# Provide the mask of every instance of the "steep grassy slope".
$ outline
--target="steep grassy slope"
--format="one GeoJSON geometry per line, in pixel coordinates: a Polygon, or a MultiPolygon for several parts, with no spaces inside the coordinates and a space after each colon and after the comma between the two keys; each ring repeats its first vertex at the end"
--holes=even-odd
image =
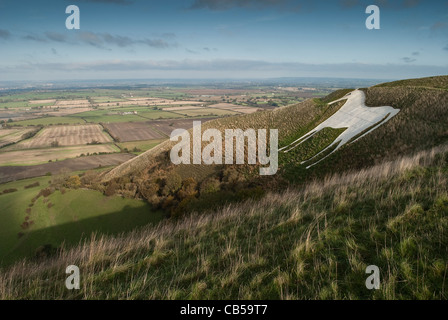
{"type": "Polygon", "coordinates": [[[109,234],[117,234],[150,223],[157,223],[163,219],[163,213],[159,211],[152,211],[147,202],[123,198],[117,196],[107,197],[97,191],[91,190],[62,188],[58,191],[49,183],[50,177],[39,177],[41,178],[26,179],[1,185],[0,193],[5,190],[16,191],[0,194],[0,265],[10,264],[25,257],[34,257],[44,245],[49,249],[59,247],[63,242],[67,245],[76,245],[84,237],[89,237],[90,233],[94,231],[109,234]]]}
{"type": "MultiPolygon", "coordinates": [[[[228,166],[174,166],[169,159],[169,151],[175,143],[168,141],[106,173],[102,178],[104,185],[100,190],[109,188],[114,192],[127,196],[144,198],[157,207],[163,207],[172,213],[200,209],[207,206],[250,197],[261,194],[257,189],[269,190],[304,184],[315,179],[319,179],[330,173],[362,169],[404,155],[428,149],[448,142],[448,76],[406,80],[382,84],[364,90],[367,106],[390,106],[401,110],[389,121],[352,144],[347,144],[318,164],[308,169],[301,162],[311,157],[331,144],[344,128],[338,129],[326,128],[289,153],[279,153],[279,171],[274,177],[259,177],[257,166],[242,165],[228,166]],[[201,188],[204,184],[213,185],[211,194],[203,195],[201,188]],[[125,186],[129,183],[135,185],[137,191],[130,194],[125,186]],[[206,201],[200,205],[196,203],[198,199],[206,201]]],[[[230,129],[266,128],[279,130],[279,146],[285,146],[314,128],[336,112],[344,104],[344,100],[332,105],[327,104],[342,97],[352,90],[346,89],[337,91],[322,99],[312,99],[299,104],[248,115],[213,120],[203,124],[202,129],[215,128],[219,130],[230,129]]]]}
{"type": "Polygon", "coordinates": [[[448,225],[448,145],[441,149],[425,152],[361,171],[331,176],[301,189],[269,194],[259,201],[251,201],[238,205],[231,205],[207,215],[190,216],[177,221],[168,221],[156,227],[147,227],[119,237],[95,237],[73,249],[64,250],[52,259],[36,262],[19,263],[8,269],[0,270],[0,298],[43,299],[96,299],[100,298],[129,299],[225,299],[425,299],[448,299],[448,238],[446,232],[448,225]],[[81,269],[81,291],[65,290],[65,268],[73,263],[81,269]],[[365,268],[372,264],[381,268],[380,290],[367,290],[365,268]]]}
{"type": "Polygon", "coordinates": [[[383,161],[391,160],[398,156],[427,149],[448,142],[448,76],[406,80],[382,84],[362,90],[366,93],[366,104],[371,107],[380,106],[390,106],[400,109],[399,113],[389,121],[353,144],[346,145],[321,163],[307,170],[299,164],[302,159],[298,154],[301,150],[296,151],[279,158],[284,167],[283,175],[291,182],[296,183],[320,177],[330,172],[338,172],[349,170],[361,169],[383,161]]]}
{"type": "MultiPolygon", "coordinates": [[[[226,129],[240,129],[245,130],[249,128],[258,129],[265,129],[270,128],[279,130],[279,145],[287,144],[295,139],[308,130],[312,128],[320,123],[330,116],[342,106],[343,102],[329,106],[325,103],[330,102],[326,100],[315,99],[306,101],[298,104],[279,108],[271,111],[259,112],[251,114],[229,117],[212,120],[202,124],[202,131],[212,128],[220,130],[222,133],[226,129]]],[[[103,177],[103,181],[109,181],[115,178],[127,175],[141,174],[151,166],[157,158],[171,149],[175,142],[167,141],[135,158],[113,169],[103,177]]],[[[331,94],[331,98],[338,99],[345,95],[349,90],[340,90],[331,94]]],[[[192,129],[188,131],[192,132],[192,129]]]]}

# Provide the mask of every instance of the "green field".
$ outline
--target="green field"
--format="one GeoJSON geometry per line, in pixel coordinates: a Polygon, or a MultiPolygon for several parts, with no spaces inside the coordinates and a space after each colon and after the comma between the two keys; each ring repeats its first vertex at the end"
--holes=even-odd
{"type": "Polygon", "coordinates": [[[72,115],[70,118],[77,119],[85,119],[86,122],[93,123],[121,122],[142,121],[142,118],[137,115],[129,114],[131,115],[110,114],[115,112],[111,110],[104,110],[96,110],[84,112],[72,115]]]}
{"type": "Polygon", "coordinates": [[[102,109],[84,112],[72,115],[71,117],[84,119],[88,122],[98,123],[103,122],[103,123],[110,122],[120,122],[143,121],[146,119],[154,120],[152,119],[160,119],[181,118],[182,115],[172,112],[165,111],[159,110],[153,110],[152,107],[142,106],[129,106],[125,107],[115,108],[102,109]],[[128,112],[133,112],[134,110],[138,114],[126,114],[128,115],[115,114],[113,113],[128,112]]]}
{"type": "Polygon", "coordinates": [[[111,96],[98,96],[100,97],[96,97],[92,98],[94,104],[95,103],[105,103],[122,102],[127,101],[127,100],[122,98],[111,96]]]}
{"type": "Polygon", "coordinates": [[[41,118],[29,120],[19,121],[11,123],[11,125],[18,126],[34,126],[45,125],[43,126],[49,125],[70,124],[81,124],[86,122],[83,119],[74,117],[43,117],[45,118],[41,118]]]}
{"type": "Polygon", "coordinates": [[[207,116],[217,116],[234,115],[239,113],[229,110],[218,109],[212,108],[206,108],[202,109],[195,109],[187,110],[171,111],[188,117],[207,116]]]}
{"type": "Polygon", "coordinates": [[[156,146],[162,142],[166,140],[164,139],[157,139],[153,140],[147,140],[137,141],[127,142],[117,143],[118,146],[122,149],[126,149],[131,152],[138,155],[156,146]],[[135,151],[134,153],[134,148],[136,148],[140,150],[141,151],[135,151]]]}
{"type": "Polygon", "coordinates": [[[32,106],[27,102],[29,101],[10,101],[12,102],[8,102],[0,103],[0,109],[3,108],[24,108],[32,106]]]}
{"type": "Polygon", "coordinates": [[[58,247],[64,241],[67,245],[77,244],[82,237],[89,237],[92,232],[115,233],[131,230],[136,227],[160,221],[162,217],[161,212],[153,212],[145,202],[132,199],[127,199],[116,196],[110,197],[103,196],[100,192],[89,190],[67,190],[64,195],[58,190],[46,198],[42,196],[30,207],[31,201],[43,188],[47,187],[51,177],[39,177],[0,185],[0,191],[11,188],[17,188],[17,192],[0,195],[1,216],[0,233],[0,262],[8,263],[19,258],[32,255],[39,246],[50,244],[54,247],[58,247]],[[29,216],[29,220],[34,222],[29,229],[24,229],[20,226],[25,220],[26,216],[29,216]],[[40,186],[27,189],[23,187],[39,181],[40,186]],[[17,236],[21,232],[25,234],[21,237],[17,236]],[[29,213],[25,212],[29,208],[29,213]]]}
{"type": "Polygon", "coordinates": [[[183,116],[182,115],[172,112],[156,110],[151,110],[145,112],[139,113],[140,116],[145,118],[148,119],[154,120],[157,119],[169,119],[180,118],[183,116]]]}

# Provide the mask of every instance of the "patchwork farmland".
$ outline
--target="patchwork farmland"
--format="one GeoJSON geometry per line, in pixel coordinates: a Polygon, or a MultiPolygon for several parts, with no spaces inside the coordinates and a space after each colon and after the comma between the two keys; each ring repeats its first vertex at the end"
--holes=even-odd
{"type": "Polygon", "coordinates": [[[58,146],[64,146],[85,145],[92,142],[103,143],[112,142],[112,138],[104,132],[101,126],[96,124],[85,124],[87,125],[59,126],[49,127],[45,128],[34,137],[33,138],[22,142],[14,146],[14,149],[19,149],[42,148],[51,147],[56,141],[58,146]]]}
{"type": "Polygon", "coordinates": [[[120,123],[111,123],[104,125],[109,131],[112,136],[118,141],[123,142],[145,140],[162,139],[167,137],[158,131],[153,129],[147,122],[138,122],[130,123],[122,122],[120,123]]]}
{"type": "Polygon", "coordinates": [[[22,140],[24,135],[33,130],[31,129],[1,129],[0,132],[0,148],[9,144],[18,142],[18,141],[22,140]]]}
{"type": "Polygon", "coordinates": [[[0,166],[16,166],[40,164],[48,162],[58,161],[71,158],[75,158],[84,155],[93,155],[103,153],[111,153],[120,152],[119,148],[112,144],[103,144],[99,145],[86,145],[63,147],[54,148],[36,149],[21,150],[4,152],[0,152],[0,166]]]}
{"type": "Polygon", "coordinates": [[[170,136],[172,131],[176,129],[185,129],[187,130],[193,127],[193,121],[200,121],[203,123],[210,120],[214,119],[216,118],[200,118],[196,119],[183,119],[165,120],[161,120],[147,121],[146,123],[158,131],[163,133],[164,134],[168,137],[170,136]]]}

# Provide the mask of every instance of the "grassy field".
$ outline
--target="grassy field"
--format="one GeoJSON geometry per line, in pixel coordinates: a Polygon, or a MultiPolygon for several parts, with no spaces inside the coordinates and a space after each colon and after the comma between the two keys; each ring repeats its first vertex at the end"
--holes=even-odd
{"type": "Polygon", "coordinates": [[[447,299],[448,239],[445,233],[448,223],[448,153],[441,154],[427,152],[415,157],[402,158],[393,163],[379,165],[363,171],[333,176],[310,184],[304,188],[269,194],[260,200],[227,206],[207,215],[192,215],[178,221],[169,221],[118,237],[97,237],[42,262],[18,264],[12,269],[4,269],[0,274],[0,298],[29,299],[363,299],[447,299]],[[81,289],[75,292],[64,289],[65,267],[72,264],[79,266],[82,271],[81,289]],[[367,266],[374,264],[380,268],[380,290],[368,290],[365,285],[367,266]],[[42,282],[43,276],[50,281],[42,282]]]}
{"type": "Polygon", "coordinates": [[[45,117],[43,118],[13,122],[11,125],[18,126],[38,126],[43,125],[41,126],[55,125],[70,124],[68,125],[75,124],[81,124],[86,122],[83,119],[74,117],[45,117]]]}
{"type": "Polygon", "coordinates": [[[94,104],[95,103],[102,103],[117,102],[121,102],[128,101],[125,99],[116,97],[106,96],[102,96],[100,97],[96,97],[92,98],[94,104]]]}
{"type": "Polygon", "coordinates": [[[10,101],[12,102],[8,102],[0,103],[0,108],[25,108],[30,107],[28,101],[10,101]]]}
{"type": "Polygon", "coordinates": [[[19,191],[0,195],[0,199],[2,224],[0,226],[0,261],[7,263],[18,258],[33,256],[39,246],[50,244],[54,247],[59,247],[63,241],[67,245],[77,244],[84,237],[90,237],[91,232],[108,233],[117,233],[131,230],[136,227],[150,223],[155,223],[161,220],[162,216],[160,212],[153,212],[145,202],[117,197],[105,197],[99,191],[83,190],[67,190],[63,195],[59,190],[47,197],[42,196],[30,207],[33,198],[38,194],[40,190],[48,186],[48,182],[52,177],[44,177],[40,178],[29,179],[1,185],[0,190],[15,188],[19,191]],[[26,228],[22,225],[24,221],[33,221],[30,227],[26,228]],[[25,186],[31,185],[38,182],[41,186],[24,189],[25,186]],[[22,232],[22,237],[17,235],[22,232]]]}
{"type": "Polygon", "coordinates": [[[210,108],[204,108],[202,109],[196,109],[186,110],[172,111],[174,112],[184,116],[190,117],[205,116],[217,116],[234,115],[239,113],[229,110],[218,109],[210,108]]]}
{"type": "Polygon", "coordinates": [[[83,145],[79,146],[63,147],[39,149],[34,149],[10,151],[0,153],[0,166],[17,166],[41,164],[51,161],[58,161],[71,158],[74,158],[83,154],[83,155],[98,153],[112,153],[121,151],[113,144],[102,144],[100,145],[83,145]]]}
{"type": "Polygon", "coordinates": [[[183,116],[173,112],[164,111],[154,110],[150,110],[152,111],[147,111],[139,113],[140,116],[144,118],[149,120],[164,119],[173,119],[180,118],[183,116]]]}
{"type": "Polygon", "coordinates": [[[105,133],[100,125],[72,125],[68,126],[53,126],[45,128],[32,138],[14,145],[7,150],[18,150],[32,148],[46,148],[51,147],[51,144],[57,141],[59,146],[85,145],[94,141],[101,143],[107,143],[112,141],[111,137],[106,133],[105,133]]]}
{"type": "Polygon", "coordinates": [[[74,119],[83,119],[87,122],[92,123],[97,123],[120,122],[130,122],[134,121],[135,122],[144,120],[143,118],[137,115],[132,114],[126,115],[115,114],[116,112],[108,110],[95,110],[93,111],[89,111],[76,114],[69,116],[74,119]]]}
{"type": "Polygon", "coordinates": [[[31,129],[3,129],[1,130],[0,131],[0,147],[11,143],[15,143],[21,140],[22,140],[23,135],[33,130],[31,129]]]}
{"type": "Polygon", "coordinates": [[[146,140],[129,142],[117,143],[117,144],[122,150],[126,149],[131,152],[137,155],[138,155],[146,151],[151,149],[156,146],[162,142],[167,139],[155,139],[153,140],[146,140]]]}

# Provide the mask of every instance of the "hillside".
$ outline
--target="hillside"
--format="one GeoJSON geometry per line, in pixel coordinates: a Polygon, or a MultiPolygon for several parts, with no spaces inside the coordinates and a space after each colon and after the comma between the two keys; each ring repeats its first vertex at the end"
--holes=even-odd
{"type": "MultiPolygon", "coordinates": [[[[322,99],[311,99],[298,104],[252,114],[209,121],[202,125],[202,131],[213,127],[223,132],[227,129],[255,129],[266,128],[279,130],[279,147],[287,146],[308,133],[316,131],[312,136],[304,140],[299,147],[279,153],[279,172],[273,177],[259,177],[257,165],[235,165],[231,166],[209,165],[173,165],[169,158],[169,151],[175,143],[168,140],[157,147],[117,167],[101,176],[101,182],[94,186],[104,192],[108,191],[130,197],[144,198],[157,208],[162,208],[177,216],[189,211],[195,211],[212,206],[218,207],[226,203],[259,196],[273,189],[285,189],[289,186],[303,185],[315,179],[321,179],[330,173],[364,169],[385,161],[391,161],[401,156],[429,149],[448,142],[448,75],[428,78],[405,80],[377,85],[373,87],[361,89],[365,96],[366,107],[363,112],[375,112],[382,106],[388,106],[384,114],[379,113],[376,120],[370,124],[367,118],[355,136],[349,135],[347,127],[327,127],[327,123],[345,108],[350,93],[357,92],[350,89],[339,90],[322,99]],[[346,134],[351,138],[343,146],[338,139],[346,134]],[[311,163],[305,160],[313,159],[318,154],[320,158],[311,163]]],[[[357,114],[350,115],[342,113],[339,119],[347,118],[348,123],[356,122],[357,114]]]]}
{"type": "Polygon", "coordinates": [[[301,188],[278,193],[272,191],[258,201],[251,200],[239,205],[230,205],[205,215],[194,215],[178,220],[169,220],[157,226],[148,227],[117,237],[95,237],[71,249],[62,249],[57,256],[39,261],[20,262],[0,272],[0,299],[12,298],[17,299],[447,299],[448,239],[446,232],[448,225],[448,145],[356,172],[334,175],[301,188]],[[66,278],[65,267],[74,264],[81,269],[81,290],[67,291],[63,284],[66,278]],[[365,267],[372,264],[377,265],[382,273],[380,290],[367,290],[365,286],[365,267]]]}
{"type": "MultiPolygon", "coordinates": [[[[385,83],[369,88],[339,90],[322,99],[311,99],[299,104],[247,115],[213,120],[202,125],[202,129],[213,128],[279,128],[279,146],[295,145],[294,141],[302,142],[301,147],[279,155],[280,170],[276,176],[259,177],[256,165],[224,166],[184,165],[174,166],[169,159],[169,151],[174,142],[169,141],[111,170],[81,177],[81,187],[99,190],[109,197],[119,193],[128,198],[144,198],[148,203],[148,218],[152,209],[160,209],[170,218],[154,225],[142,226],[122,235],[97,235],[74,246],[62,246],[0,270],[0,298],[41,299],[264,299],[447,299],[448,249],[448,130],[448,76],[385,83]],[[64,289],[66,265],[79,265],[82,275],[81,290],[74,292],[64,289]],[[330,148],[322,153],[323,160],[307,169],[305,161],[338,141],[353,123],[360,125],[337,151],[330,148]],[[382,273],[380,290],[367,291],[365,270],[368,265],[377,265],[382,273]],[[337,125],[338,111],[347,112],[347,116],[360,117],[361,122],[348,118],[347,127],[337,125]],[[353,92],[367,106],[347,105],[353,92]],[[384,112],[397,111],[392,117],[384,112]],[[368,119],[374,119],[369,127],[368,119]]],[[[60,194],[57,190],[50,198],[55,204],[60,194]]],[[[82,192],[71,190],[67,195],[82,196],[82,192]]],[[[1,197],[21,196],[15,193],[1,197]]]]}

